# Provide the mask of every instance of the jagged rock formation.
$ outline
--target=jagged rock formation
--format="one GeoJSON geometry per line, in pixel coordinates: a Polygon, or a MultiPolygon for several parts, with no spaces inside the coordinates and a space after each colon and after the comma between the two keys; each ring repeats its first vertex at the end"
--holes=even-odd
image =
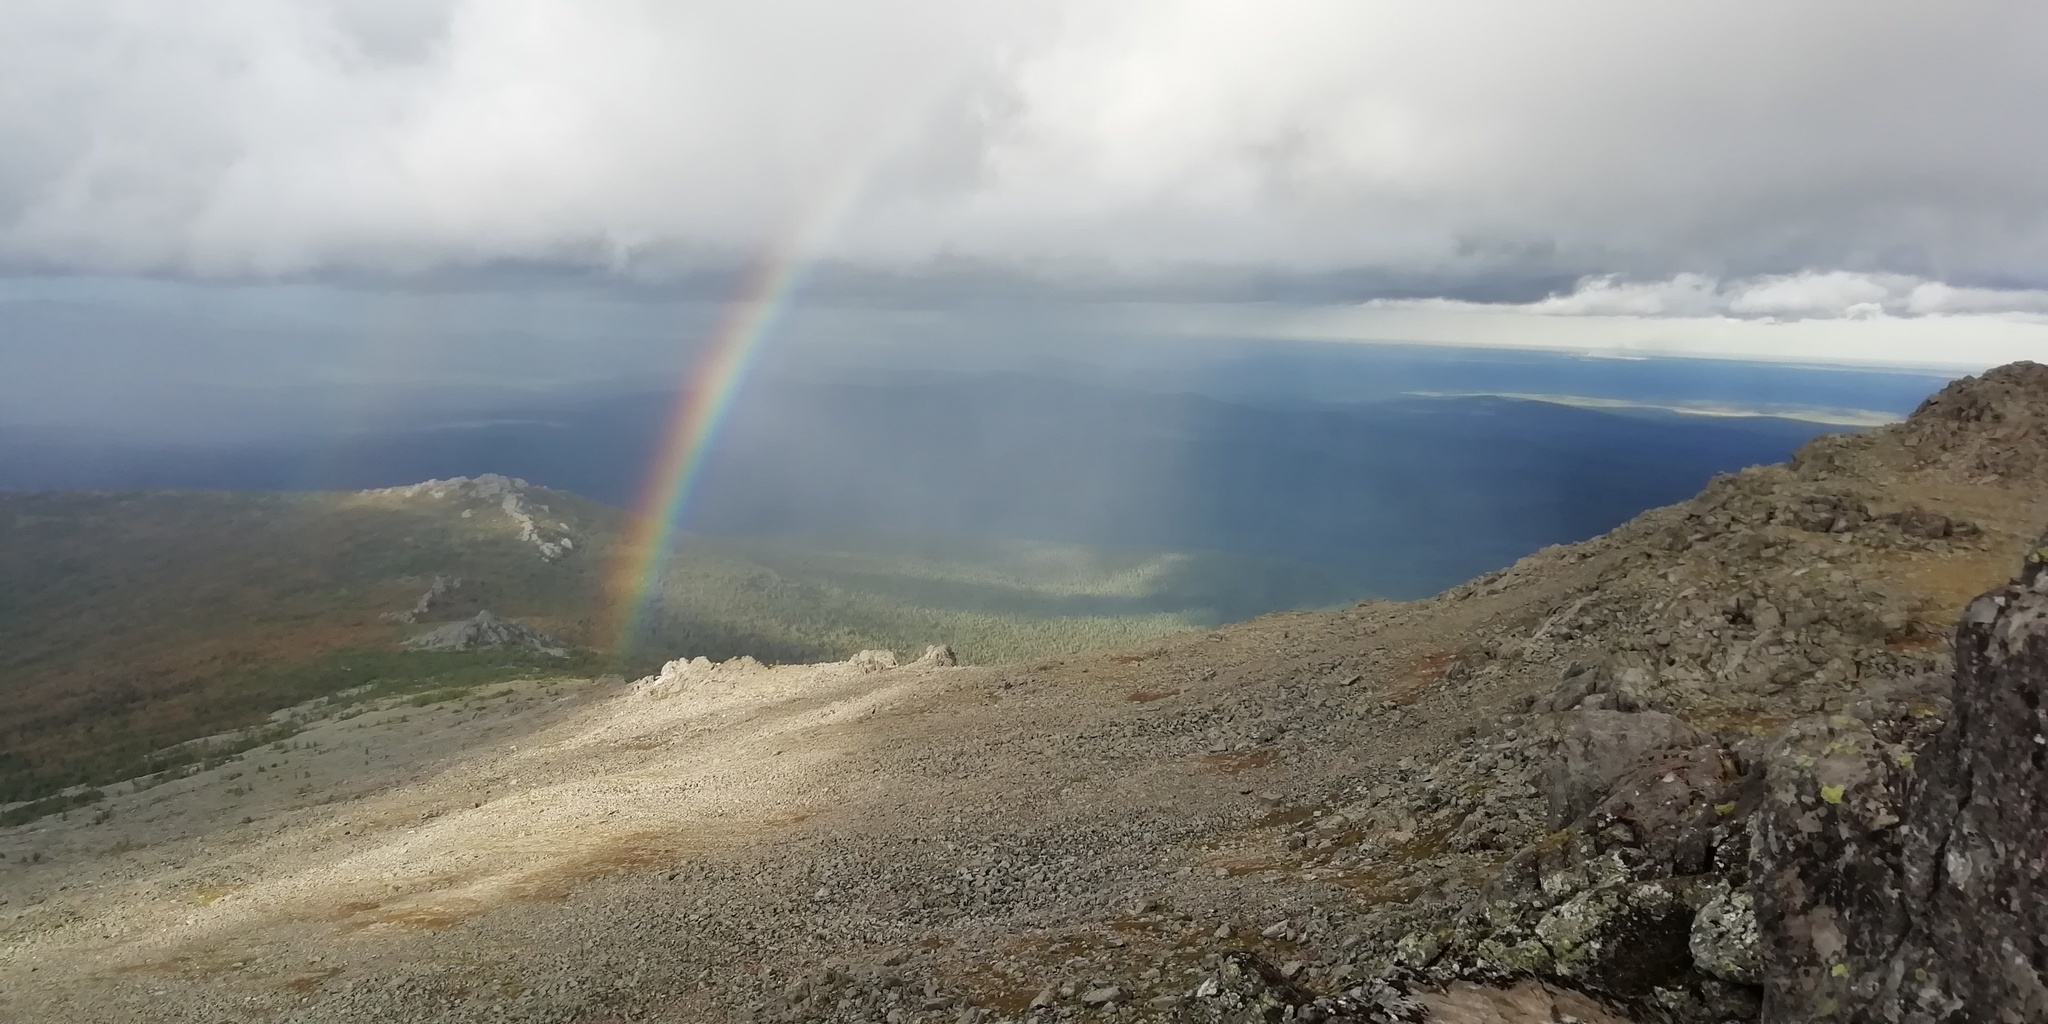
{"type": "Polygon", "coordinates": [[[1957,628],[1952,678],[1926,675],[1877,686],[1843,713],[1798,720],[1744,754],[1720,748],[1680,721],[1654,712],[1574,711],[1553,756],[1551,807],[1572,817],[1559,841],[1526,849],[1444,936],[1411,935],[1412,963],[1436,983],[1535,976],[1600,994],[1644,1015],[1679,1021],[1759,1021],[1776,1024],[1829,1020],[1908,1022],[2048,1020],[2048,866],[2039,855],[2048,829],[2048,613],[2048,537],[2018,580],[1971,603],[1957,628]],[[1748,761],[1743,779],[1727,768],[1748,761]]]}
{"type": "Polygon", "coordinates": [[[420,595],[413,607],[404,612],[387,613],[385,617],[400,623],[411,624],[428,614],[452,591],[461,587],[463,581],[461,577],[452,577],[436,574],[427,590],[420,595]]]}
{"type": "MultiPolygon", "coordinates": [[[[703,656],[670,660],[657,673],[637,680],[633,685],[634,692],[645,699],[666,699],[705,685],[735,685],[768,669],[760,661],[746,655],[715,663],[703,656]]],[[[888,650],[863,650],[839,665],[863,675],[889,671],[900,667],[896,653],[888,650]]],[[[958,664],[951,647],[944,645],[930,645],[919,658],[902,667],[916,669],[952,668],[958,664]]]]}
{"type": "Polygon", "coordinates": [[[634,692],[645,699],[660,700],[686,692],[692,688],[716,681],[729,683],[746,677],[765,668],[761,662],[749,656],[743,656],[716,663],[702,656],[686,659],[675,659],[665,663],[658,673],[634,681],[634,692]]]}
{"type": "Polygon", "coordinates": [[[1946,725],[1929,743],[1891,722],[1830,721],[1789,737],[1775,768],[1754,854],[1764,941],[1767,1023],[1833,1018],[1898,1022],[2048,1020],[2048,813],[2048,536],[2017,581],[1969,604],[1956,631],[1953,682],[1946,725]]]}
{"type": "Polygon", "coordinates": [[[546,634],[483,610],[470,619],[450,623],[410,639],[404,644],[407,648],[417,650],[468,650],[484,648],[525,648],[556,656],[566,655],[568,646],[546,634]]]}
{"type": "MultiPolygon", "coordinates": [[[[565,524],[540,518],[551,511],[548,505],[530,500],[532,487],[526,480],[494,474],[483,474],[474,478],[462,477],[429,480],[410,485],[367,492],[402,497],[494,501],[498,510],[512,521],[522,542],[533,544],[543,560],[554,561],[573,551],[576,545],[565,524]]],[[[461,514],[465,519],[473,516],[478,508],[468,507],[461,514]]]]}

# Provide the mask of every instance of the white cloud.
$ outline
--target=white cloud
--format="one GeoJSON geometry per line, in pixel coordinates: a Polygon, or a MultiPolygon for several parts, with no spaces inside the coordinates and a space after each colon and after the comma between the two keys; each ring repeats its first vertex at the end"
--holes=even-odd
{"type": "Polygon", "coordinates": [[[1215,309],[1160,318],[1168,327],[1188,333],[1361,342],[1458,345],[1488,348],[1526,348],[1600,355],[1699,357],[1853,365],[1878,365],[1975,372],[2007,362],[2048,357],[2048,316],[2033,314],[1932,314],[1910,317],[1852,315],[1796,319],[1624,314],[1567,315],[1534,311],[1527,305],[1435,301],[1377,301],[1340,307],[1215,309]]]}
{"type": "Polygon", "coordinates": [[[1564,316],[1688,316],[1711,315],[1725,305],[1716,279],[1696,273],[1683,273],[1661,282],[1621,282],[1614,274],[1583,279],[1573,292],[1549,297],[1524,307],[1528,312],[1564,316]]]}
{"type": "MultiPolygon", "coordinates": [[[[1585,278],[1573,291],[1514,307],[1528,313],[1564,316],[1725,317],[1749,319],[1866,319],[1870,317],[2005,314],[2048,314],[2048,289],[1960,288],[1907,275],[1811,271],[1788,275],[1770,275],[1727,281],[1688,272],[1662,281],[1625,282],[1612,275],[1585,278]]],[[[1380,300],[1382,304],[1399,305],[1403,300],[1380,300]]]]}
{"type": "Polygon", "coordinates": [[[828,256],[901,271],[948,259],[1052,278],[1208,272],[1414,274],[1449,283],[1612,272],[1668,284],[1583,289],[1560,303],[1673,311],[1701,302],[1734,315],[1807,316],[1874,302],[1889,312],[2006,301],[1958,286],[1909,303],[1852,295],[1884,272],[1946,281],[2048,279],[2048,136],[2033,129],[2048,70],[2034,50],[2048,34],[2048,7],[2032,4],[1929,5],[1892,0],[1633,5],[1615,0],[1393,2],[1184,0],[884,0],[854,6],[817,0],[220,0],[202,5],[26,0],[0,7],[0,257],[18,266],[239,274],[540,260],[663,273],[752,251],[832,212],[826,198],[856,181],[860,200],[836,225],[828,256]],[[1798,276],[1730,298],[1679,273],[1741,278],[1799,267],[1841,268],[1864,276],[1798,276]]]}

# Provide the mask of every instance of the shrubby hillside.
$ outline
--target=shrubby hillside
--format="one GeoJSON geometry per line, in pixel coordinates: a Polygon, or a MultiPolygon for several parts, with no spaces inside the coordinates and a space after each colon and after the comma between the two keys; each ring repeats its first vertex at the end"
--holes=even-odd
{"type": "Polygon", "coordinates": [[[851,536],[774,540],[684,538],[670,563],[646,632],[622,649],[611,579],[624,512],[563,492],[489,475],[359,492],[156,491],[0,493],[0,712],[0,803],[42,797],[63,786],[109,782],[255,740],[255,734],[205,747],[167,748],[230,730],[264,726],[277,709],[364,686],[401,693],[512,675],[640,670],[677,655],[793,662],[839,658],[868,647],[916,652],[928,643],[949,643],[968,661],[1026,658],[1113,644],[1283,608],[1335,603],[1351,596],[1342,585],[1313,569],[1265,560],[1192,553],[1111,551],[1064,544],[851,536]],[[405,649],[407,638],[486,609],[566,643],[567,657],[526,650],[455,652],[405,649]]]}

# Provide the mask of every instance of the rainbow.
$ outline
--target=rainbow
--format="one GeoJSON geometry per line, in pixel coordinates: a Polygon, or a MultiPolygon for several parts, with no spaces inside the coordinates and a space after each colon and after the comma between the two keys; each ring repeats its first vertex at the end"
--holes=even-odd
{"type": "Polygon", "coordinates": [[[653,596],[658,590],[676,530],[685,513],[720,428],[775,321],[797,289],[806,263],[793,244],[755,266],[687,375],[684,388],[662,434],[662,440],[629,526],[612,589],[622,604],[616,650],[625,653],[642,630],[653,596]]]}
{"type": "Polygon", "coordinates": [[[947,82],[938,81],[922,101],[907,105],[866,133],[865,151],[825,188],[792,230],[757,261],[689,371],[631,519],[610,582],[618,623],[616,653],[625,655],[642,635],[679,527],[686,514],[708,456],[761,347],[801,286],[806,271],[857,204],[871,175],[927,120],[932,104],[947,93],[947,82]]]}
{"type": "Polygon", "coordinates": [[[865,173],[849,174],[814,207],[808,219],[753,266],[688,373],[627,528],[624,545],[612,571],[611,591],[619,619],[615,651],[625,655],[642,634],[674,541],[722,425],[780,314],[787,308],[820,249],[853,206],[865,173]]]}

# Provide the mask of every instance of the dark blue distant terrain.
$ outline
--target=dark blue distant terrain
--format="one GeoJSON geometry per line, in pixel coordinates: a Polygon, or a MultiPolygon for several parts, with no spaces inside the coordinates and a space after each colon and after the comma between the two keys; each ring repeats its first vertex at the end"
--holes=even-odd
{"type": "MultiPolygon", "coordinates": [[[[1782,459],[1815,434],[1848,428],[1789,417],[1838,410],[1901,414],[1941,383],[1928,375],[1683,360],[1616,360],[1531,353],[1351,346],[1163,343],[998,359],[979,352],[950,368],[926,354],[891,365],[837,365],[780,352],[737,400],[687,518],[687,529],[709,534],[929,534],[1248,554],[1312,563],[1353,583],[1361,595],[1410,596],[1433,592],[1548,544],[1590,537],[1647,508],[1688,498],[1715,473],[1782,459]],[[1768,411],[1780,416],[1693,415],[1674,408],[1768,411]]],[[[674,391],[625,386],[564,392],[422,395],[374,423],[344,431],[279,428],[242,441],[182,445],[0,424],[0,488],[359,488],[486,472],[512,474],[623,506],[634,501],[676,399],[674,391]]]]}

